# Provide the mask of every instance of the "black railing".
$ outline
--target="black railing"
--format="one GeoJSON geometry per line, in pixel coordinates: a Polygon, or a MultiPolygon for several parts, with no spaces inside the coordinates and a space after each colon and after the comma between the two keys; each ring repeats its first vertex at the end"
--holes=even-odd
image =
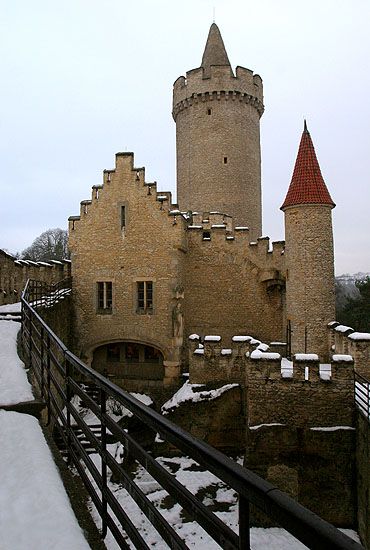
{"type": "Polygon", "coordinates": [[[121,548],[129,548],[127,539],[131,540],[136,548],[148,548],[145,540],[115,496],[107,482],[107,468],[111,470],[170,548],[187,549],[186,543],[167,521],[134,481],[124,463],[119,463],[107,448],[107,437],[113,437],[123,444],[127,456],[141,464],[145,469],[187,512],[214,540],[222,549],[250,549],[249,513],[251,504],[263,511],[274,523],[278,523],[308,547],[315,549],[362,549],[360,545],[302,506],[272,485],[205,443],[197,439],[133,397],[79,360],[48,327],[32,304],[42,304],[35,296],[34,282],[28,282],[22,297],[22,333],[23,345],[41,393],[48,406],[49,420],[64,442],[69,462],[73,463],[81,477],[101,518],[101,531],[103,538],[109,529],[121,548]],[[113,399],[129,410],[141,424],[197,462],[207,471],[211,472],[238,494],[239,524],[239,534],[232,530],[169,472],[126,431],[107,414],[107,399],[113,399]],[[101,436],[97,437],[96,430],[87,424],[75,406],[73,396],[78,396],[83,406],[91,411],[99,419],[101,436]],[[76,434],[76,427],[83,433],[90,446],[102,458],[98,468],[76,434]],[[85,389],[86,385],[92,385],[99,390],[98,399],[93,399],[85,389]]]}
{"type": "Polygon", "coordinates": [[[355,372],[355,401],[358,409],[362,415],[370,421],[370,382],[358,373],[355,372]]]}
{"type": "Polygon", "coordinates": [[[50,308],[62,300],[67,296],[71,294],[71,278],[66,278],[54,284],[49,284],[43,281],[34,280],[30,280],[27,287],[28,288],[27,299],[29,304],[35,308],[42,307],[50,308]]]}

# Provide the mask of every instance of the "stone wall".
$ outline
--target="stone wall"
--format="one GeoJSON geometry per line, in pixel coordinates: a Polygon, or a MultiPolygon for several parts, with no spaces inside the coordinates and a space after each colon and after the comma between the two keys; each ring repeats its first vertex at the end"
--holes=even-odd
{"type": "Polygon", "coordinates": [[[301,360],[295,357],[291,376],[286,377],[287,373],[281,370],[280,358],[275,359],[265,358],[262,352],[261,357],[249,360],[246,372],[246,385],[248,389],[248,413],[249,425],[256,425],[264,423],[280,423],[292,425],[297,427],[318,426],[327,427],[339,425],[353,426],[355,409],[354,400],[353,369],[353,361],[349,360],[331,362],[331,376],[328,380],[325,373],[320,374],[318,361],[304,358],[301,360]],[[305,379],[305,372],[308,372],[308,379],[305,379]]]}
{"type": "MultiPolygon", "coordinates": [[[[333,431],[325,431],[309,428],[297,427],[293,425],[261,425],[247,431],[247,446],[245,466],[273,484],[327,521],[341,527],[353,528],[356,524],[355,509],[356,511],[355,494],[356,467],[355,462],[356,433],[354,429],[333,429],[333,431]]],[[[254,521],[258,524],[265,523],[258,514],[254,521]]]]}
{"type": "MultiPolygon", "coordinates": [[[[229,347],[225,347],[220,337],[216,335],[206,336],[200,345],[199,337],[193,334],[189,343],[189,374],[191,383],[210,384],[214,378],[220,383],[237,382],[244,388],[244,416],[238,420],[246,425],[245,466],[263,477],[328,521],[337,525],[351,527],[356,526],[356,482],[355,451],[356,443],[354,386],[353,382],[354,370],[353,358],[348,355],[334,355],[330,364],[321,365],[316,354],[296,354],[292,362],[282,361],[279,354],[268,350],[268,346],[248,336],[235,336],[229,347]]],[[[264,516],[253,508],[252,515],[253,522],[258,525],[270,525],[264,516]]]]}
{"type": "Polygon", "coordinates": [[[345,326],[333,321],[328,324],[328,345],[332,352],[336,354],[348,354],[352,356],[354,360],[356,372],[368,380],[370,380],[370,333],[365,333],[355,332],[351,327],[345,326]]]}
{"type": "Polygon", "coordinates": [[[43,307],[39,307],[37,311],[45,322],[65,345],[74,353],[77,344],[73,330],[73,313],[72,296],[68,295],[50,308],[43,307]]]}
{"type": "Polygon", "coordinates": [[[41,262],[35,262],[28,260],[19,260],[0,249],[0,305],[14,303],[20,301],[22,291],[28,279],[33,279],[50,284],[55,283],[70,276],[70,262],[66,260],[62,262],[57,261],[41,262]]]}
{"type": "Polygon", "coordinates": [[[285,282],[281,274],[285,269],[283,249],[284,243],[280,242],[274,243],[269,252],[269,238],[262,238],[255,242],[250,242],[249,231],[236,229],[230,221],[215,223],[209,227],[194,215],[193,224],[188,232],[188,253],[185,266],[185,277],[186,299],[184,304],[185,310],[185,333],[189,335],[195,333],[202,335],[211,334],[221,334],[224,341],[230,341],[235,334],[251,334],[264,341],[281,340],[284,336],[285,314],[285,303],[284,296],[285,282]],[[205,240],[204,235],[208,229],[209,240],[205,240]]]}
{"type": "Polygon", "coordinates": [[[353,357],[346,355],[334,355],[330,364],[321,366],[317,355],[299,354],[295,355],[289,368],[282,366],[280,354],[266,351],[268,346],[248,336],[234,336],[230,347],[223,347],[221,337],[214,335],[206,336],[200,346],[199,336],[193,334],[189,341],[189,372],[190,382],[202,384],[235,382],[246,388],[246,401],[248,424],[252,425],[278,423],[293,425],[297,427],[342,425],[353,426],[355,409],[353,376],[354,368],[353,357]]]}
{"type": "MultiPolygon", "coordinates": [[[[187,401],[180,403],[178,407],[174,407],[166,410],[167,418],[193,435],[222,451],[226,453],[234,453],[243,452],[245,445],[245,429],[243,399],[243,390],[238,386],[229,389],[214,399],[206,399],[202,401],[187,401]]],[[[197,387],[196,391],[202,393],[212,389],[208,386],[197,387]]],[[[213,391],[216,386],[212,386],[213,391]]]]}
{"type": "Polygon", "coordinates": [[[370,426],[369,419],[366,419],[364,415],[358,413],[357,422],[357,443],[356,447],[357,467],[357,477],[358,531],[365,548],[370,548],[370,524],[369,520],[370,516],[370,426]]]}

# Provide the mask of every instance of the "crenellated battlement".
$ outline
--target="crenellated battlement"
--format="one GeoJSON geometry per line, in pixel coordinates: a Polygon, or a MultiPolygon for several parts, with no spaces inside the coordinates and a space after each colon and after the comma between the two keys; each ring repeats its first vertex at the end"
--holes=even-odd
{"type": "MultiPolygon", "coordinates": [[[[339,379],[351,379],[352,375],[348,367],[354,363],[353,355],[334,354],[330,364],[321,364],[317,354],[295,354],[292,361],[282,359],[281,355],[272,350],[275,346],[264,343],[252,336],[234,336],[227,347],[223,347],[221,335],[209,335],[201,339],[199,335],[194,334],[189,337],[189,362],[194,369],[190,368],[190,382],[195,383],[211,383],[215,378],[215,374],[221,382],[229,379],[230,373],[225,371],[224,367],[236,361],[243,361],[245,373],[252,372],[260,379],[267,381],[279,379],[284,382],[332,382],[339,379]],[[207,363],[212,364],[209,380],[203,380],[207,374],[207,363]],[[215,373],[215,363],[219,363],[219,374],[215,373]],[[200,361],[202,364],[199,369],[200,361]]],[[[238,368],[232,368],[231,379],[235,379],[238,368]]],[[[243,374],[238,383],[242,383],[243,374]]]]}
{"type": "Polygon", "coordinates": [[[202,67],[188,71],[187,70],[186,77],[180,76],[175,82],[173,88],[173,117],[176,122],[178,112],[189,107],[198,102],[227,101],[237,101],[255,106],[261,117],[264,111],[263,100],[263,85],[261,77],[250,70],[239,66],[236,69],[236,77],[229,66],[210,66],[210,77],[206,76],[202,67]]]}
{"type": "Polygon", "coordinates": [[[189,378],[191,383],[208,384],[226,382],[235,382],[243,386],[247,395],[250,423],[255,424],[273,422],[301,425],[352,425],[354,410],[353,383],[353,372],[356,365],[355,359],[350,355],[334,354],[329,364],[321,364],[317,354],[296,354],[292,361],[282,358],[280,354],[270,350],[270,346],[250,336],[235,336],[225,348],[219,335],[205,336],[202,340],[195,333],[189,337],[189,378]]]}
{"type": "Polygon", "coordinates": [[[369,380],[370,378],[370,333],[355,332],[353,328],[348,326],[342,325],[335,321],[333,321],[327,324],[328,330],[328,346],[332,353],[339,356],[348,354],[354,358],[355,371],[369,380]]]}
{"type": "Polygon", "coordinates": [[[248,252],[249,259],[257,266],[259,271],[258,276],[259,282],[271,282],[285,284],[285,280],[283,275],[285,263],[284,253],[285,247],[285,241],[279,241],[273,242],[271,247],[269,237],[261,237],[254,241],[250,241],[250,233],[248,227],[235,225],[233,217],[221,212],[212,211],[210,212],[194,212],[182,213],[187,219],[187,230],[190,235],[192,242],[199,244],[204,243],[204,247],[208,250],[213,244],[219,246],[222,242],[226,242],[226,250],[232,250],[236,245],[241,246],[244,254],[248,252]]]}

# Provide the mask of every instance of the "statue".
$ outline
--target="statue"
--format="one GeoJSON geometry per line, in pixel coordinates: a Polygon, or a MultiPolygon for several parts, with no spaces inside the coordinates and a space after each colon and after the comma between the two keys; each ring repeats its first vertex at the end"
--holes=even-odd
{"type": "Polygon", "coordinates": [[[180,345],[182,344],[184,327],[184,318],[183,314],[180,300],[178,300],[173,308],[172,315],[173,332],[173,336],[181,341],[180,345]]]}

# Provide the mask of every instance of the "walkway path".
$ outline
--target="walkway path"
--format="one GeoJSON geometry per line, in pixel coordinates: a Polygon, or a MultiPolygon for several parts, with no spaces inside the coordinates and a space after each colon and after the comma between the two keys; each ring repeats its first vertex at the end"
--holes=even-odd
{"type": "MultiPolygon", "coordinates": [[[[0,516],[1,550],[63,550],[67,548],[75,550],[86,550],[90,549],[74,515],[57,469],[37,419],[30,415],[1,409],[3,405],[12,405],[33,399],[32,388],[28,381],[24,365],[18,357],[16,347],[17,334],[21,325],[13,320],[0,320],[0,516]]],[[[0,306],[0,317],[7,310],[10,306],[0,306]]]]}

